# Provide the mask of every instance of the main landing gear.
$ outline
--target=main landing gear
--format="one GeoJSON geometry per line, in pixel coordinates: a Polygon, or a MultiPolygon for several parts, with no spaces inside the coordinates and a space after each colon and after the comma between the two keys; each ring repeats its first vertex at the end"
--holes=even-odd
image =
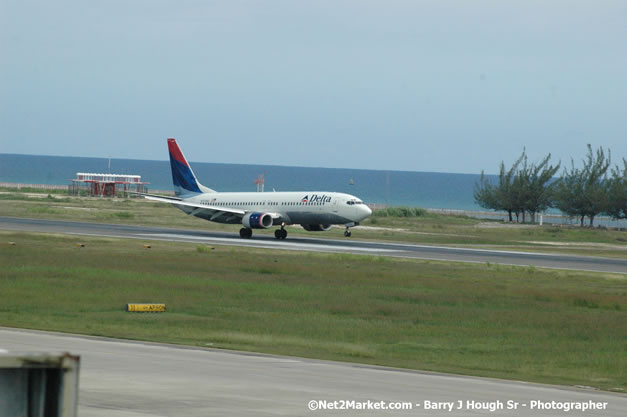
{"type": "Polygon", "coordinates": [[[284,229],[285,224],[282,224],[280,229],[275,230],[275,232],[274,234],[276,239],[279,240],[284,240],[287,236],[287,230],[284,229]]]}
{"type": "MultiPolygon", "coordinates": [[[[282,224],[281,229],[276,229],[274,234],[276,239],[279,240],[284,240],[287,236],[287,230],[284,229],[284,224],[283,226],[282,224]]],[[[244,239],[249,239],[251,238],[253,233],[252,229],[249,229],[244,227],[240,229],[239,234],[240,232],[240,237],[244,239]]]]}
{"type": "Polygon", "coordinates": [[[245,228],[241,228],[239,234],[240,232],[240,237],[246,239],[250,239],[252,236],[252,229],[245,228]]]}
{"type": "Polygon", "coordinates": [[[350,230],[349,231],[349,226],[346,226],[346,231],[345,229],[344,236],[347,237],[351,237],[352,234],[350,230]]]}

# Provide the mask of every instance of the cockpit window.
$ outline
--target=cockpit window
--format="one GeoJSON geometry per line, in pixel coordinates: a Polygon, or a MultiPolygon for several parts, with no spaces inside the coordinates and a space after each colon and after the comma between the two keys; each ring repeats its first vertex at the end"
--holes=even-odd
{"type": "Polygon", "coordinates": [[[363,202],[359,200],[354,200],[354,199],[352,200],[348,200],[346,203],[349,205],[358,205],[363,204],[363,202]]]}

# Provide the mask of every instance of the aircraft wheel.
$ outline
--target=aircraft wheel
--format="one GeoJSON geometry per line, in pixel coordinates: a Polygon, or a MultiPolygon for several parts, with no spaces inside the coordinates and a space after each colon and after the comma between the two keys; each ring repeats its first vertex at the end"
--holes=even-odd
{"type": "Polygon", "coordinates": [[[280,229],[281,234],[280,238],[283,240],[285,240],[287,236],[287,230],[283,229],[280,229]]]}
{"type": "Polygon", "coordinates": [[[240,237],[246,239],[251,238],[252,234],[252,229],[242,228],[240,230],[240,237]]]}
{"type": "Polygon", "coordinates": [[[347,230],[344,232],[344,236],[347,237],[351,237],[352,234],[351,231],[347,230]]]}
{"type": "Polygon", "coordinates": [[[274,235],[277,240],[284,238],[281,233],[282,231],[281,229],[277,229],[276,231],[275,229],[274,235]]]}

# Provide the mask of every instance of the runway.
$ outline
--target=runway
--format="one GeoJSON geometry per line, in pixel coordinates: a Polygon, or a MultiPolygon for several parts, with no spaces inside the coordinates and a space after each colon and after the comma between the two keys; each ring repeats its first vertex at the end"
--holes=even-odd
{"type": "Polygon", "coordinates": [[[426,373],[380,367],[267,355],[184,347],[34,331],[0,328],[0,349],[25,352],[40,351],[67,351],[81,356],[79,411],[81,417],[127,417],[160,416],[168,417],[247,416],[354,416],[383,415],[406,416],[474,416],[484,414],[515,416],[583,415],[590,416],[623,417],[627,412],[627,396],[588,390],[481,378],[426,373]],[[565,412],[564,407],[583,406],[593,404],[601,409],[565,412]],[[319,408],[333,404],[344,409],[310,411],[311,401],[319,408]],[[376,404],[387,407],[406,407],[400,410],[387,411],[368,409],[376,404]],[[503,407],[491,413],[486,407],[499,407],[503,407]],[[433,404],[440,404],[443,409],[432,409],[433,404]],[[517,403],[516,409],[507,409],[517,403]],[[355,409],[359,404],[366,408],[355,409]]]}
{"type": "Polygon", "coordinates": [[[256,235],[251,239],[241,239],[236,233],[209,232],[200,230],[174,229],[159,227],[148,227],[33,219],[0,217],[0,230],[10,230],[34,232],[64,233],[82,235],[141,239],[145,241],[177,241],[274,249],[365,254],[422,259],[497,264],[619,273],[627,274],[627,259],[620,259],[553,254],[544,254],[491,250],[361,241],[348,239],[340,240],[289,236],[287,240],[279,241],[269,236],[256,235]]]}

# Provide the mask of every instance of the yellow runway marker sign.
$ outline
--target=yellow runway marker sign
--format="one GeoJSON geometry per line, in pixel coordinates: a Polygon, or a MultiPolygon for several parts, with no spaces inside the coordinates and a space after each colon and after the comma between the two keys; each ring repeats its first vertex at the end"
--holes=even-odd
{"type": "Polygon", "coordinates": [[[166,308],[165,304],[126,304],[126,312],[165,312],[166,308]]]}

